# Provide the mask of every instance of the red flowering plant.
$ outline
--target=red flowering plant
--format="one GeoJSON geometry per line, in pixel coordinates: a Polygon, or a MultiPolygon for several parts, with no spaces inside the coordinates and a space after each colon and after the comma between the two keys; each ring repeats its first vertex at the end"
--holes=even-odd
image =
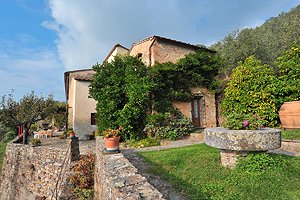
{"type": "Polygon", "coordinates": [[[252,130],[264,128],[264,124],[268,123],[267,122],[266,120],[262,119],[259,115],[255,114],[242,114],[232,113],[226,116],[226,118],[225,127],[230,129],[239,130],[252,130]]]}

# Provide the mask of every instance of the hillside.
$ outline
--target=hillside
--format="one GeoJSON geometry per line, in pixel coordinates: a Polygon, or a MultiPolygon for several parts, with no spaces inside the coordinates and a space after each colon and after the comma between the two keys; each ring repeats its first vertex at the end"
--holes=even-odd
{"type": "Polygon", "coordinates": [[[228,34],[224,39],[215,44],[211,46],[211,48],[217,50],[219,55],[223,58],[224,64],[224,68],[221,72],[226,75],[230,73],[231,69],[237,66],[239,61],[243,60],[251,55],[254,55],[264,63],[274,66],[275,64],[276,58],[293,45],[296,44],[300,45],[300,4],[298,6],[292,9],[288,12],[279,14],[277,17],[273,17],[268,20],[260,26],[255,28],[248,28],[228,34]]]}

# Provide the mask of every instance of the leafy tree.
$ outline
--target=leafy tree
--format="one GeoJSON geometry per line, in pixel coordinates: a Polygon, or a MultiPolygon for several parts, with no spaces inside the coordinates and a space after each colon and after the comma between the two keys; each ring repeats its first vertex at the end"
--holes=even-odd
{"type": "Polygon", "coordinates": [[[0,120],[4,126],[8,127],[12,129],[16,129],[17,125],[22,125],[24,128],[24,132],[23,143],[27,145],[28,141],[27,139],[29,132],[29,130],[32,124],[38,121],[45,119],[56,111],[55,107],[55,103],[53,99],[52,95],[50,95],[46,98],[42,97],[44,96],[39,97],[32,92],[32,93],[23,96],[19,101],[15,101],[12,94],[7,96],[3,96],[0,105],[1,110],[0,111],[0,120]]]}
{"type": "Polygon", "coordinates": [[[276,94],[278,97],[280,104],[280,106],[283,102],[288,101],[295,101],[300,100],[300,87],[299,89],[300,83],[300,48],[295,46],[296,47],[293,47],[289,50],[285,52],[285,54],[277,59],[278,79],[276,94]]]}
{"type": "Polygon", "coordinates": [[[262,25],[255,28],[248,28],[228,34],[223,40],[211,46],[216,50],[222,59],[224,63],[223,70],[221,71],[222,75],[229,75],[231,72],[231,70],[239,65],[239,61],[243,61],[249,56],[253,55],[263,63],[265,63],[273,67],[275,67],[276,58],[280,56],[284,52],[289,49],[292,45],[296,44],[300,44],[300,5],[299,5],[287,13],[283,13],[276,17],[271,18],[262,25]]]}
{"type": "Polygon", "coordinates": [[[153,86],[153,84],[150,78],[146,67],[138,58],[129,56],[116,56],[111,63],[105,62],[101,65],[97,64],[92,67],[96,72],[90,86],[90,94],[97,102],[97,125],[99,130],[103,131],[110,128],[114,129],[121,125],[123,126],[124,130],[123,132],[128,133],[135,137],[141,132],[145,123],[146,113],[150,99],[150,91],[153,86]]]}
{"type": "Polygon", "coordinates": [[[278,122],[278,101],[275,95],[276,88],[277,78],[275,71],[267,65],[262,65],[260,61],[252,56],[248,58],[236,68],[233,71],[228,86],[225,90],[225,95],[222,101],[222,110],[225,117],[232,117],[233,115],[242,117],[240,116],[247,114],[255,114],[259,116],[268,122],[264,125],[275,126],[278,122]]]}

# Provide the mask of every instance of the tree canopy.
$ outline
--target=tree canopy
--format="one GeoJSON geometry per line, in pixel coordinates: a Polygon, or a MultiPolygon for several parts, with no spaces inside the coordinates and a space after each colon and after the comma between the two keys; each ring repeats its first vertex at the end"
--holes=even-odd
{"type": "Polygon", "coordinates": [[[299,5],[287,13],[281,13],[278,17],[273,17],[268,20],[262,25],[255,28],[247,28],[240,31],[235,31],[226,36],[223,40],[211,46],[216,50],[223,60],[224,66],[222,73],[226,74],[230,74],[231,70],[237,66],[239,62],[244,60],[250,56],[253,55],[263,63],[274,67],[276,59],[292,46],[295,45],[300,44],[300,5],[299,5]]]}
{"type": "Polygon", "coordinates": [[[122,57],[117,55],[111,63],[105,62],[101,65],[97,64],[92,67],[96,72],[90,86],[90,94],[97,102],[96,111],[97,109],[97,126],[100,131],[103,131],[110,128],[114,129],[119,127],[120,125],[123,127],[125,135],[123,135],[123,138],[134,137],[141,133],[145,124],[146,114],[150,99],[150,93],[153,83],[149,77],[147,68],[142,61],[135,57],[127,56],[122,57]]]}
{"type": "Polygon", "coordinates": [[[19,101],[15,101],[12,94],[5,96],[3,96],[0,105],[0,120],[3,125],[11,129],[16,130],[17,126],[21,124],[24,128],[25,134],[24,143],[27,144],[27,137],[30,128],[32,124],[54,114],[56,110],[55,103],[51,94],[46,98],[42,96],[40,97],[33,92],[23,96],[19,101]]]}

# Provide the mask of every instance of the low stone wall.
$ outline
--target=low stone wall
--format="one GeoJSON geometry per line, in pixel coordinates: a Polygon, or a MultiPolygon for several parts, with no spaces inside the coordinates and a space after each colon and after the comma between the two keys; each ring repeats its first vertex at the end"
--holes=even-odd
{"type": "Polygon", "coordinates": [[[139,174],[137,169],[124,157],[122,153],[114,154],[103,154],[102,151],[104,148],[104,140],[99,136],[96,140],[96,156],[95,179],[95,195],[94,199],[96,200],[100,199],[107,200],[126,199],[131,200],[150,199],[154,199],[158,200],[163,199],[161,193],[155,188],[150,184],[147,181],[144,177],[139,174]]]}
{"type": "Polygon", "coordinates": [[[7,144],[2,171],[1,180],[1,200],[11,200],[20,199],[24,200],[43,199],[55,199],[55,197],[59,196],[62,190],[59,187],[64,179],[63,175],[70,164],[68,156],[69,152],[69,145],[65,144],[62,146],[50,146],[52,145],[33,147],[30,145],[16,144],[11,142],[7,144]],[[62,180],[59,182],[56,180],[62,180]]]}

